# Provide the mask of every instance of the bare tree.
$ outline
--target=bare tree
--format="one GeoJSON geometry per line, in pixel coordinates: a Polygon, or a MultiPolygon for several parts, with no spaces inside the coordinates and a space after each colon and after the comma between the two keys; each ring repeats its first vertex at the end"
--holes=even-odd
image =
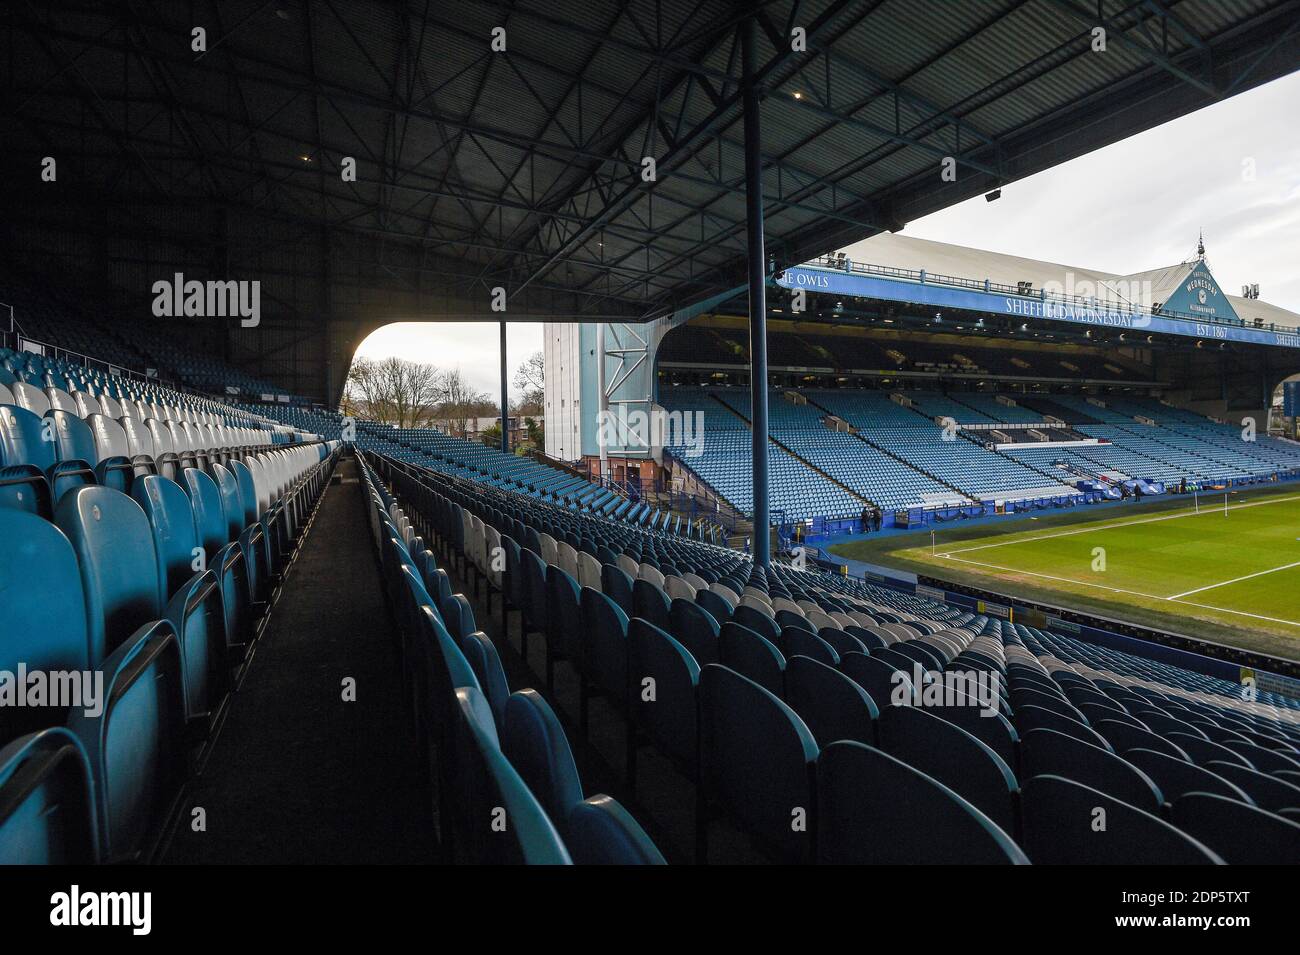
{"type": "Polygon", "coordinates": [[[544,397],[545,373],[544,352],[536,351],[518,367],[513,382],[515,388],[522,392],[518,407],[539,410],[543,407],[544,397]]]}
{"type": "Polygon", "coordinates": [[[447,397],[447,389],[445,383],[448,376],[433,365],[413,362],[393,356],[380,361],[380,370],[392,411],[392,421],[400,428],[411,428],[428,421],[432,416],[436,405],[447,397]]]}
{"type": "Polygon", "coordinates": [[[413,362],[394,356],[377,361],[363,357],[355,360],[348,376],[348,393],[360,411],[370,418],[402,428],[415,427],[430,420],[437,405],[447,397],[446,380],[448,376],[433,365],[413,362]]]}
{"type": "Polygon", "coordinates": [[[476,417],[483,407],[492,408],[489,396],[474,389],[458,367],[443,376],[444,394],[438,417],[447,424],[448,430],[464,435],[468,429],[468,422],[471,417],[476,417]]]}

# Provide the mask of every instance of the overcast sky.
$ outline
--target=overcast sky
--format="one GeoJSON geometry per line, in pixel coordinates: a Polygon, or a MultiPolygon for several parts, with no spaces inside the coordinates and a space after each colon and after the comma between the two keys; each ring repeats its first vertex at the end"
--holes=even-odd
{"type": "MultiPolygon", "coordinates": [[[[1262,300],[1300,313],[1300,76],[1299,72],[1003,188],[1001,200],[990,203],[979,197],[908,224],[907,235],[1126,275],[1182,261],[1195,253],[1198,230],[1204,230],[1209,267],[1224,290],[1237,295],[1246,283],[1259,283],[1262,300]]],[[[463,370],[474,386],[495,396],[498,390],[498,326],[494,323],[396,323],[374,332],[360,347],[357,354],[375,357],[394,355],[463,370]]],[[[541,324],[512,324],[508,340],[510,373],[543,343],[541,324]]]]}

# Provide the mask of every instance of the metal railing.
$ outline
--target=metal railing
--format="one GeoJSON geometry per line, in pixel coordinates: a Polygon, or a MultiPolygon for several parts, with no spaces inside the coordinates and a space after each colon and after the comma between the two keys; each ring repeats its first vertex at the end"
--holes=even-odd
{"type": "Polygon", "coordinates": [[[985,279],[981,280],[860,262],[831,255],[822,255],[806,265],[851,274],[871,275],[931,285],[938,285],[1076,305],[1096,309],[1109,309],[1130,314],[1139,314],[1191,322],[1268,331],[1300,334],[1300,328],[1237,318],[1199,316],[1187,313],[1161,310],[1116,299],[1060,293],[1048,294],[1044,288],[1036,288],[1028,282],[1014,286],[985,279]]]}

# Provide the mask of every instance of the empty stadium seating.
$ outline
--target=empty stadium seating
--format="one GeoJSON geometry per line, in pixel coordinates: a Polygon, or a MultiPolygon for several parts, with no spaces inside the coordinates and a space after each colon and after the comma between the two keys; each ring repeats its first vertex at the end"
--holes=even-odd
{"type": "MultiPolygon", "coordinates": [[[[560,646],[544,655],[547,666],[576,672],[576,732],[592,732],[592,700],[599,694],[601,715],[624,726],[626,778],[635,791],[642,751],[651,746],[696,789],[695,836],[674,851],[702,861],[711,858],[712,833],[721,824],[744,832],[761,856],[792,862],[1223,862],[1225,838],[1203,838],[1216,812],[1229,831],[1263,818],[1284,847],[1235,852],[1237,859],[1300,857],[1287,772],[1300,753],[1300,703],[1264,692],[1249,701],[1234,684],[1065,636],[949,607],[894,590],[776,564],[764,573],[735,552],[614,522],[391,458],[366,454],[376,534],[400,548],[394,513],[448,560],[476,552],[492,527],[511,558],[501,579],[503,621],[520,610],[520,636],[529,630],[560,646]],[[601,573],[580,586],[559,551],[541,543],[568,534],[579,540],[580,554],[603,555],[601,573]],[[1234,743],[1221,754],[1193,754],[1177,745],[1181,734],[1209,743],[1208,730],[1234,743]],[[1110,836],[1092,837],[1086,807],[1104,806],[1114,823],[1110,836]],[[967,682],[927,703],[955,675],[967,682]]],[[[562,702],[527,691],[504,704],[530,716],[530,741],[501,745],[575,858],[564,819],[582,795],[557,712],[562,702]]],[[[484,690],[483,718],[491,719],[493,692],[484,690]]],[[[655,854],[630,850],[627,861],[649,861],[655,854]]]]}
{"type": "MultiPolygon", "coordinates": [[[[228,706],[333,466],[349,443],[359,458],[367,515],[402,665],[402,707],[435,798],[429,819],[448,861],[660,865],[667,859],[709,861],[740,837],[760,859],[805,863],[1221,863],[1300,859],[1300,703],[1268,692],[1244,699],[1237,684],[1065,635],[945,605],[913,593],[779,564],[765,570],[653,509],[562,470],[421,428],[399,430],[363,420],[346,443],[342,416],[289,403],[235,405],[35,356],[8,354],[0,426],[0,579],[6,587],[0,670],[104,671],[107,703],[101,713],[74,706],[0,710],[0,862],[123,861],[153,858],[162,830],[228,706]],[[666,825],[636,799],[651,751],[694,791],[690,838],[665,841],[666,825]],[[627,803],[586,787],[576,755],[614,723],[627,803]],[[545,691],[512,685],[502,661],[516,634],[525,666],[529,639],[541,640],[545,691]],[[1089,824],[1100,806],[1110,823],[1101,834],[1089,824]]],[[[1105,429],[1111,440],[1077,453],[1142,459],[1207,480],[1287,466],[1289,444],[1237,449],[1221,425],[1138,400],[1099,405],[1059,396],[1042,410],[980,396],[810,391],[798,402],[771,396],[777,499],[796,517],[855,513],[865,503],[977,502],[987,494],[1070,491],[1041,460],[1022,465],[967,436],[943,442],[935,417],[960,424],[1105,429]],[[857,433],[827,429],[827,413],[847,420],[857,433]]],[[[678,389],[675,409],[705,411],[717,443],[691,465],[719,491],[741,499],[749,437],[746,393],[678,389]]]]}

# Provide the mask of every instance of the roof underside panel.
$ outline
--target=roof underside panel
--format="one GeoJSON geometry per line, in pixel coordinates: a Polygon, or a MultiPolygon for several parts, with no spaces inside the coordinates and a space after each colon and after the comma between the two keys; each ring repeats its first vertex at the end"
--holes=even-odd
{"type": "MultiPolygon", "coordinates": [[[[220,4],[46,2],[11,10],[4,75],[14,78],[5,160],[24,165],[49,154],[62,157],[60,200],[153,236],[163,219],[174,242],[219,244],[232,268],[254,274],[265,260],[268,220],[325,243],[334,256],[364,256],[336,270],[373,284],[367,301],[400,294],[405,313],[453,300],[458,315],[488,317],[488,290],[502,286],[516,315],[646,320],[744,282],[745,205],[740,31],[755,10],[766,232],[770,251],[780,264],[806,260],[1178,116],[1300,67],[1300,4],[1295,0],[979,0],[774,0],[761,4],[715,0],[454,0],[225,0],[220,4]],[[195,27],[207,30],[207,52],[190,48],[195,27]],[[945,158],[956,160],[955,182],[939,176],[945,158]],[[806,50],[793,49],[794,30],[806,34],[806,50]],[[224,222],[219,241],[211,235],[214,214],[224,222]]],[[[293,279],[306,287],[332,280],[305,257],[308,262],[293,279]]],[[[35,221],[49,209],[31,200],[35,221]]]]}

